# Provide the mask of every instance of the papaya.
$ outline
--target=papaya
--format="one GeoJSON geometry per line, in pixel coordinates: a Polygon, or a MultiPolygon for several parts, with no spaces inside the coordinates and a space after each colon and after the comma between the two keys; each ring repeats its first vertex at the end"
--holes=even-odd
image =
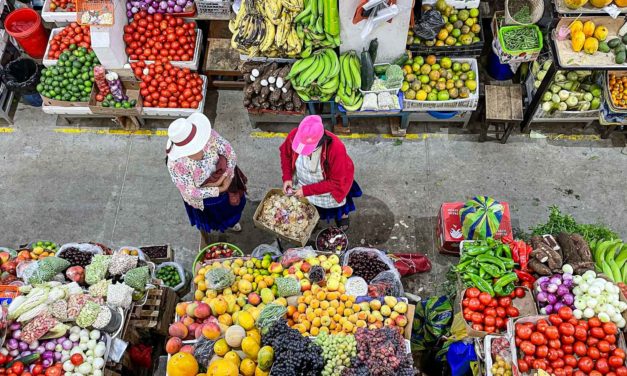
{"type": "Polygon", "coordinates": [[[608,34],[608,30],[607,27],[603,26],[597,26],[594,32],[594,36],[599,42],[606,40],[608,34]]]}
{"type": "Polygon", "coordinates": [[[565,5],[570,9],[576,10],[586,5],[588,1],[589,0],[564,0],[565,5]]]}
{"type": "Polygon", "coordinates": [[[574,52],[579,52],[583,49],[586,38],[585,34],[581,31],[580,31],[573,33],[571,36],[572,48],[574,52]]]}
{"type": "Polygon", "coordinates": [[[602,8],[608,5],[613,1],[611,0],[590,0],[590,4],[598,8],[602,8]]]}
{"type": "Polygon", "coordinates": [[[583,31],[583,22],[579,20],[576,20],[571,23],[569,27],[571,32],[571,35],[578,31],[583,31]]]}
{"type": "Polygon", "coordinates": [[[599,42],[596,38],[592,37],[590,37],[585,39],[584,45],[583,49],[586,54],[588,54],[592,55],[596,53],[599,47],[599,42]]]}
{"type": "Polygon", "coordinates": [[[582,30],[586,37],[592,37],[594,34],[596,27],[593,21],[586,21],[583,26],[583,30],[582,30]]]}

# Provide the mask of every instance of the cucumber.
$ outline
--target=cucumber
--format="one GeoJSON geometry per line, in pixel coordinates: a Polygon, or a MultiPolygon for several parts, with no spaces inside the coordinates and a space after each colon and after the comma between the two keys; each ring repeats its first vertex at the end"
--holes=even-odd
{"type": "Polygon", "coordinates": [[[361,74],[362,82],[361,89],[365,91],[370,90],[373,84],[374,80],[374,67],[372,62],[371,57],[368,51],[364,50],[361,55],[361,74]]]}
{"type": "Polygon", "coordinates": [[[378,50],[378,39],[376,38],[370,41],[368,51],[370,55],[372,63],[374,64],[376,61],[377,54],[378,50]]]}
{"type": "Polygon", "coordinates": [[[381,76],[385,74],[388,66],[390,65],[386,64],[384,65],[380,65],[374,66],[374,70],[376,75],[379,76],[381,76]]]}
{"type": "Polygon", "coordinates": [[[27,366],[35,362],[41,358],[39,357],[41,357],[39,353],[35,353],[19,358],[17,358],[6,364],[5,368],[9,369],[13,364],[17,362],[21,362],[26,366],[27,366]]]}

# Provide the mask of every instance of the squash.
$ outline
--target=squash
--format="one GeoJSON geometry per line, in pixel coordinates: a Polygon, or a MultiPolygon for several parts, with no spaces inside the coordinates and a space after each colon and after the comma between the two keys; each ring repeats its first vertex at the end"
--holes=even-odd
{"type": "Polygon", "coordinates": [[[583,49],[586,38],[585,34],[581,31],[577,31],[571,35],[572,48],[574,52],[579,52],[583,49]]]}
{"type": "Polygon", "coordinates": [[[594,7],[601,8],[602,8],[612,3],[612,0],[590,0],[590,5],[591,3],[594,7]]]}
{"type": "Polygon", "coordinates": [[[594,33],[596,28],[595,24],[591,21],[586,21],[583,26],[583,30],[582,30],[586,37],[592,37],[594,33]]]}
{"type": "Polygon", "coordinates": [[[193,355],[183,352],[179,352],[170,358],[167,363],[167,374],[170,376],[196,376],[198,372],[199,367],[197,362],[193,355]]]}
{"type": "Polygon", "coordinates": [[[585,39],[585,40],[583,49],[586,54],[594,55],[592,54],[596,53],[599,47],[599,42],[596,38],[592,37],[590,37],[585,39]]]}
{"type": "Polygon", "coordinates": [[[570,9],[571,9],[575,10],[584,6],[587,4],[588,0],[564,0],[565,5],[570,9]]]}

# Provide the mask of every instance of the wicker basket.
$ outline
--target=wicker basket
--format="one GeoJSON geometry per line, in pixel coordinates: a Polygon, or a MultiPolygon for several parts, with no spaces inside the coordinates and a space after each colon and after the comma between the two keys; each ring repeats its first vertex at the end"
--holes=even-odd
{"type": "Polygon", "coordinates": [[[544,0],[505,0],[505,16],[504,25],[528,25],[537,23],[542,18],[544,11],[544,0]],[[515,15],[525,7],[528,7],[530,15],[529,18],[529,22],[521,22],[513,18],[515,15]]]}

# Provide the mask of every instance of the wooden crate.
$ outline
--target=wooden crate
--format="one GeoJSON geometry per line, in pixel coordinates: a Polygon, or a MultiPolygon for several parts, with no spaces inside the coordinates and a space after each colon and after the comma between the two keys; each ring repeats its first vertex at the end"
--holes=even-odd
{"type": "Polygon", "coordinates": [[[138,248],[144,252],[144,248],[159,247],[166,247],[166,256],[162,258],[152,258],[151,256],[150,260],[156,264],[159,264],[165,262],[174,261],[174,256],[171,249],[170,245],[164,245],[158,246],[154,245],[151,245],[147,246],[142,246],[138,248]]]}
{"type": "Polygon", "coordinates": [[[230,43],[230,39],[212,38],[208,38],[204,66],[204,71],[208,79],[208,87],[211,89],[227,89],[242,90],[244,86],[243,76],[239,69],[241,63],[238,52],[231,48],[230,43]]]}
{"type": "Polygon", "coordinates": [[[148,296],[145,304],[141,306],[137,306],[132,310],[128,325],[139,331],[152,331],[167,336],[169,324],[174,320],[175,307],[179,300],[178,296],[172,289],[165,287],[161,287],[148,290],[148,296]]]}

